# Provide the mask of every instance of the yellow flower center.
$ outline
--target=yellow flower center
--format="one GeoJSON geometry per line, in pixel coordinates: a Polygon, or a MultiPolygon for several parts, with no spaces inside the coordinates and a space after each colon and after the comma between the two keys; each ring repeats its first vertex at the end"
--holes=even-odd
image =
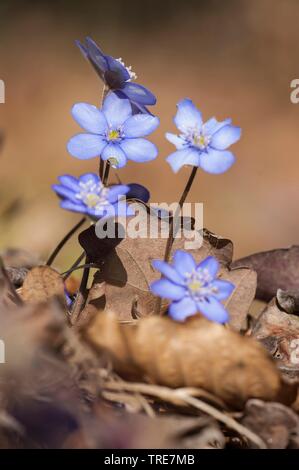
{"type": "Polygon", "coordinates": [[[194,280],[188,284],[188,286],[189,290],[193,292],[197,292],[203,285],[201,281],[197,280],[194,280]]]}
{"type": "Polygon", "coordinates": [[[202,146],[203,148],[206,144],[206,139],[204,135],[195,135],[194,137],[194,141],[195,145],[202,146]]]}
{"type": "Polygon", "coordinates": [[[110,130],[112,131],[109,131],[108,135],[108,139],[114,141],[112,140],[117,140],[120,136],[120,135],[119,131],[115,130],[110,130]]]}
{"type": "Polygon", "coordinates": [[[99,200],[99,196],[96,194],[87,194],[85,200],[86,205],[90,208],[92,208],[96,206],[98,204],[99,200]]]}

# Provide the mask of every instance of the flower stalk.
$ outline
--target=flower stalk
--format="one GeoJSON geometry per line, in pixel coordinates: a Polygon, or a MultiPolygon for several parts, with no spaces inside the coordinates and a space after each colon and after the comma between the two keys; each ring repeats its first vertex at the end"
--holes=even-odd
{"type": "MultiPolygon", "coordinates": [[[[198,167],[193,166],[191,173],[182,194],[177,207],[175,214],[171,218],[169,226],[169,234],[166,245],[164,256],[164,263],[169,261],[171,251],[175,237],[177,232],[178,224],[174,227],[174,221],[177,221],[181,211],[184,203],[189,193],[198,169],[198,167]]],[[[162,300],[161,298],[157,298],[155,306],[155,314],[157,315],[160,313],[162,300]]]]}

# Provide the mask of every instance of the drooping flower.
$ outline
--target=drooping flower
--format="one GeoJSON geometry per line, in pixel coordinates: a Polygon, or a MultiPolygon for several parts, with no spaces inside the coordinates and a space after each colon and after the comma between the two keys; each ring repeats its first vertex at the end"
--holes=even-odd
{"type": "Polygon", "coordinates": [[[149,141],[143,138],[153,132],[159,126],[159,119],[149,114],[138,114],[132,115],[132,110],[128,99],[119,99],[115,94],[110,94],[105,99],[102,110],[93,105],[85,103],[78,103],[73,106],[72,110],[72,114],[77,123],[87,132],[75,135],[69,141],[67,146],[68,150],[71,155],[80,159],[87,159],[99,156],[104,160],[108,160],[113,167],[120,168],[125,166],[128,159],[137,162],[146,162],[155,159],[158,153],[157,147],[149,141]]]}
{"type": "Polygon", "coordinates": [[[217,279],[217,275],[219,268],[219,263],[214,257],[210,256],[205,259],[201,263],[197,264],[191,254],[181,250],[178,250],[174,253],[172,265],[160,260],[153,261],[154,268],[161,272],[164,277],[161,279],[152,283],[151,290],[155,295],[172,300],[169,310],[170,317],[178,321],[182,321],[191,316],[199,312],[209,319],[220,323],[224,323],[228,321],[228,314],[221,301],[227,298],[233,291],[234,285],[228,281],[217,279]]]}
{"type": "Polygon", "coordinates": [[[133,82],[138,76],[133,72],[131,67],[126,67],[122,59],[116,59],[109,55],[105,55],[96,43],[88,36],[84,45],[79,41],[75,41],[85,58],[88,59],[97,73],[109,89],[115,93],[121,98],[128,98],[133,106],[133,111],[144,112],[148,112],[144,106],[156,104],[156,98],[148,89],[143,86],[133,82]]]}
{"type": "Polygon", "coordinates": [[[98,176],[92,173],[86,173],[77,178],[70,175],[63,175],[58,178],[61,184],[52,185],[52,188],[62,200],[60,206],[65,209],[70,211],[77,212],[88,215],[94,220],[115,216],[125,216],[134,214],[122,199],[129,191],[129,187],[125,185],[114,185],[109,187],[105,187],[98,176]]]}
{"type": "Polygon", "coordinates": [[[134,199],[145,202],[146,203],[149,201],[150,197],[150,193],[148,189],[142,185],[141,185],[137,183],[131,183],[127,185],[129,187],[129,191],[126,195],[127,199],[134,199]]]}
{"type": "Polygon", "coordinates": [[[219,123],[214,117],[203,123],[201,112],[198,110],[190,99],[184,99],[177,104],[177,111],[174,122],[181,133],[177,135],[170,133],[166,133],[166,138],[177,147],[177,151],[168,156],[167,160],[175,173],[179,171],[182,166],[189,165],[199,167],[209,173],[219,174],[225,172],[231,167],[235,160],[234,155],[226,149],[239,140],[241,135],[241,128],[233,125],[231,119],[227,119],[219,123]]]}

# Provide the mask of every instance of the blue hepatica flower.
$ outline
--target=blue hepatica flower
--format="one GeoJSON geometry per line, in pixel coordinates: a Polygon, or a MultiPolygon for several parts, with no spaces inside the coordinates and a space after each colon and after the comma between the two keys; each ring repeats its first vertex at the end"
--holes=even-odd
{"type": "Polygon", "coordinates": [[[241,135],[241,127],[233,126],[230,119],[219,122],[214,118],[209,119],[206,123],[203,123],[201,112],[198,110],[190,99],[184,99],[177,104],[177,112],[174,121],[181,134],[177,135],[170,133],[166,133],[166,138],[177,147],[177,151],[168,156],[167,160],[176,174],[183,165],[190,165],[198,167],[209,173],[219,174],[225,172],[231,167],[235,160],[234,154],[227,150],[229,146],[233,144],[239,140],[241,135]]]}
{"type": "Polygon", "coordinates": [[[131,82],[137,78],[137,76],[132,70],[131,67],[126,67],[121,58],[116,59],[109,55],[105,55],[96,43],[91,38],[87,37],[85,45],[76,40],[77,44],[85,58],[88,59],[100,77],[109,89],[115,93],[121,98],[128,98],[132,104],[134,109],[143,112],[147,112],[145,105],[156,105],[156,98],[148,89],[141,85],[131,82]]]}
{"type": "Polygon", "coordinates": [[[224,323],[228,321],[228,313],[220,301],[230,296],[235,286],[228,281],[217,279],[217,273],[219,269],[219,262],[213,257],[208,257],[197,265],[192,255],[184,251],[178,250],[174,253],[173,266],[161,260],[156,260],[152,263],[154,267],[163,274],[164,278],[154,282],[151,286],[151,290],[155,295],[172,300],[169,310],[170,315],[174,320],[182,321],[198,312],[199,312],[209,319],[220,323],[224,323]]]}
{"type": "Polygon", "coordinates": [[[69,175],[63,175],[58,178],[61,184],[52,185],[52,188],[62,200],[60,206],[65,209],[75,212],[85,214],[96,220],[106,217],[133,215],[134,213],[121,198],[127,194],[130,188],[125,185],[117,185],[105,187],[98,176],[92,173],[82,174],[79,178],[69,175]]]}
{"type": "Polygon", "coordinates": [[[149,114],[138,114],[132,115],[132,110],[128,100],[119,98],[114,94],[109,94],[105,100],[102,109],[90,104],[84,103],[75,104],[72,109],[72,114],[74,118],[81,127],[86,130],[86,133],[81,133],[76,135],[69,140],[67,147],[70,154],[80,159],[87,159],[99,156],[104,160],[108,160],[113,167],[120,168],[125,166],[128,159],[137,162],[146,162],[155,159],[158,153],[157,147],[152,143],[142,137],[153,132],[159,126],[159,119],[149,114]]]}

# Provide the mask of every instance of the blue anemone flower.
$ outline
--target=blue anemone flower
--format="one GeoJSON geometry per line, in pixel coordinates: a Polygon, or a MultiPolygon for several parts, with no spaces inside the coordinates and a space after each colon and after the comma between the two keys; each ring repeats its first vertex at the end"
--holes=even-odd
{"type": "Polygon", "coordinates": [[[158,127],[159,123],[158,118],[148,114],[138,114],[132,115],[132,110],[128,99],[119,99],[115,94],[109,94],[105,100],[102,109],[98,109],[96,106],[86,103],[78,103],[73,106],[72,110],[72,114],[77,123],[87,132],[75,135],[69,141],[67,146],[68,150],[71,155],[80,159],[87,159],[99,156],[104,160],[108,160],[113,168],[118,168],[125,167],[128,159],[138,162],[146,162],[155,159],[158,153],[157,147],[153,143],[141,137],[151,134],[158,127]]]}
{"type": "Polygon", "coordinates": [[[130,189],[127,185],[114,185],[109,187],[105,187],[98,176],[93,173],[86,173],[77,178],[70,175],[63,175],[58,178],[61,184],[52,185],[52,188],[62,200],[60,206],[67,210],[80,213],[85,214],[96,220],[107,217],[133,215],[134,213],[127,205],[125,201],[122,200],[122,196],[126,196],[130,189]]]}
{"type": "Polygon", "coordinates": [[[235,160],[234,154],[227,150],[229,146],[233,144],[239,140],[241,135],[241,128],[231,124],[231,119],[227,119],[219,123],[214,117],[203,123],[201,112],[198,110],[190,99],[184,99],[177,104],[177,111],[174,122],[181,134],[177,135],[170,133],[166,133],[166,138],[177,147],[177,151],[168,156],[167,160],[175,173],[179,171],[182,166],[186,165],[190,165],[198,167],[209,173],[219,174],[225,172],[231,167],[235,160]]]}
{"type": "Polygon", "coordinates": [[[228,321],[228,314],[220,300],[228,298],[234,289],[234,285],[228,281],[217,279],[217,275],[219,268],[219,263],[214,257],[210,256],[205,259],[201,263],[197,264],[191,254],[180,250],[178,250],[174,253],[172,265],[160,260],[156,260],[152,263],[155,268],[163,274],[164,278],[152,283],[151,290],[155,295],[172,300],[169,310],[170,317],[178,321],[182,321],[191,316],[199,312],[209,319],[220,323],[224,323],[228,321]]]}
{"type": "Polygon", "coordinates": [[[78,41],[76,43],[80,49],[85,58],[88,59],[100,77],[110,90],[114,92],[121,98],[125,98],[129,99],[133,107],[133,111],[135,110],[139,112],[148,112],[145,106],[148,105],[156,105],[156,97],[148,89],[143,86],[133,82],[137,77],[130,67],[126,67],[121,58],[116,59],[109,55],[105,55],[96,43],[90,38],[90,37],[86,37],[86,44],[83,44],[78,41]]]}

